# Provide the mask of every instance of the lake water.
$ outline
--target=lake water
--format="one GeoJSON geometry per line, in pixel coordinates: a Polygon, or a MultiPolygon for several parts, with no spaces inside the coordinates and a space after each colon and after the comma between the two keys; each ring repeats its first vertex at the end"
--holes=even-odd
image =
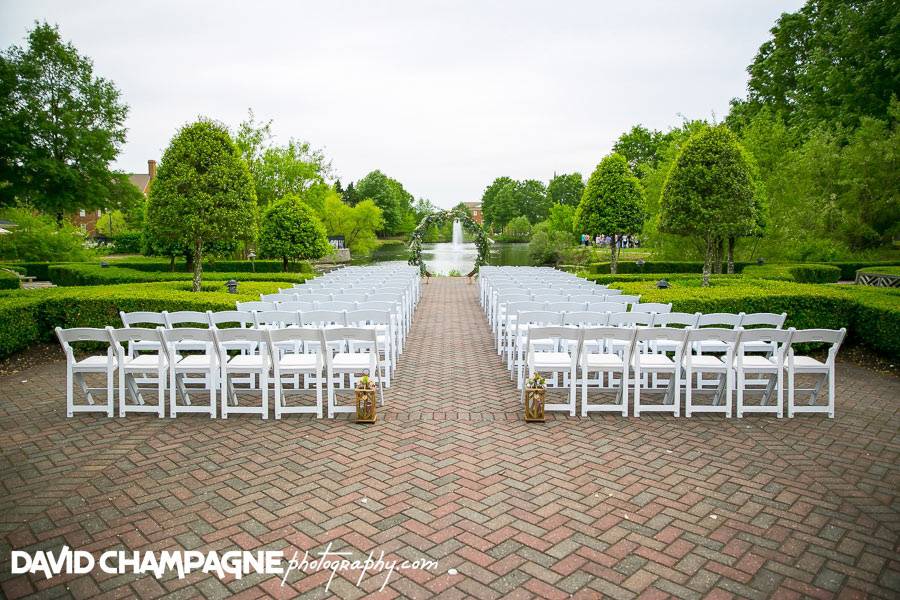
{"type": "MultiPolygon", "coordinates": [[[[422,256],[431,274],[447,275],[453,270],[464,276],[472,270],[477,254],[476,246],[471,243],[456,244],[450,243],[431,243],[423,245],[422,256]]],[[[528,244],[493,243],[488,263],[494,265],[521,266],[530,264],[528,256],[528,244]]],[[[388,243],[378,248],[371,256],[353,260],[352,264],[365,264],[390,261],[405,261],[408,257],[405,243],[388,243]]]]}

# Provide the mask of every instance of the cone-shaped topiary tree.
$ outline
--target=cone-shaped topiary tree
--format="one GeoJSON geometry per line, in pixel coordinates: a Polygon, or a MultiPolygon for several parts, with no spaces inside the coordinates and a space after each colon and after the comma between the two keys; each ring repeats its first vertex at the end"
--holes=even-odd
{"type": "Polygon", "coordinates": [[[753,165],[734,134],[724,126],[705,128],[693,135],[682,148],[667,177],[661,195],[660,229],[667,232],[699,238],[705,248],[705,259],[703,271],[703,287],[708,286],[714,256],[721,240],[752,234],[763,222],[761,212],[764,206],[759,195],[761,191],[754,179],[753,165]]]}
{"type": "Polygon", "coordinates": [[[268,208],[263,215],[260,234],[260,252],[262,257],[282,258],[283,270],[287,273],[289,261],[298,260],[318,259],[330,253],[331,249],[325,228],[312,209],[303,203],[297,195],[288,195],[268,208]]]}
{"type": "Polygon", "coordinates": [[[147,212],[147,236],[186,246],[192,250],[194,273],[192,289],[198,292],[201,288],[203,251],[224,244],[255,239],[257,226],[256,196],[252,179],[246,164],[239,154],[225,126],[208,119],[203,119],[182,128],[175,136],[164,153],[150,191],[147,212]]]}
{"type": "Polygon", "coordinates": [[[575,214],[576,232],[589,234],[592,238],[597,235],[611,235],[610,273],[616,274],[619,249],[619,243],[623,236],[640,234],[645,218],[645,198],[643,188],[639,180],[631,171],[625,158],[617,153],[612,153],[602,160],[591,175],[575,214]]]}

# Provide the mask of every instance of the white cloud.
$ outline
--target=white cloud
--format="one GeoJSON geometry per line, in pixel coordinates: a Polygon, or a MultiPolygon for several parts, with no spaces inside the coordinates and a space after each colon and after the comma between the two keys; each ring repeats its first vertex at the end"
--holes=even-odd
{"type": "Polygon", "coordinates": [[[0,45],[19,43],[35,18],[59,24],[63,36],[95,61],[97,73],[116,81],[130,107],[128,142],[116,165],[128,171],[144,171],[147,158],[158,158],[177,127],[201,114],[235,126],[252,106],[259,118],[273,118],[279,139],[300,138],[325,149],[344,184],[377,168],[402,181],[409,191],[444,206],[479,198],[485,186],[496,176],[547,179],[555,172],[578,170],[587,175],[621,133],[637,123],[662,129],[679,122],[679,113],[692,117],[725,116],[730,98],[744,94],[747,67],[780,12],[797,10],[801,0],[579,2],[278,2],[20,2],[0,3],[0,45]]]}

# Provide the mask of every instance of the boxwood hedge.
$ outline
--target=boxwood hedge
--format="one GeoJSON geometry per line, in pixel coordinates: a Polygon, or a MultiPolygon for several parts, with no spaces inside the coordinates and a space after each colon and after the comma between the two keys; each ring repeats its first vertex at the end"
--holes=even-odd
{"type": "Polygon", "coordinates": [[[839,281],[841,276],[841,271],[839,267],[827,264],[768,264],[760,266],[754,265],[747,266],[743,271],[744,276],[752,278],[791,281],[802,283],[835,283],[839,281]]]}
{"type": "MultiPolygon", "coordinates": [[[[48,279],[55,284],[61,286],[87,286],[134,283],[173,281],[191,281],[192,273],[161,271],[144,271],[122,267],[118,262],[106,267],[90,263],[51,264],[48,269],[48,279]]],[[[301,283],[312,275],[299,273],[245,272],[236,272],[204,271],[203,278],[204,282],[222,282],[233,278],[239,282],[250,281],[277,281],[287,283],[301,283]]]]}
{"type": "MultiPolygon", "coordinates": [[[[100,261],[93,262],[20,262],[4,264],[4,268],[14,268],[43,281],[50,281],[49,271],[51,266],[74,265],[99,266],[100,261]]],[[[113,266],[147,272],[162,272],[173,273],[169,260],[135,258],[126,260],[104,259],[107,263],[113,266]]],[[[205,261],[203,269],[205,274],[217,272],[238,273],[254,273],[253,264],[249,261],[205,261]]],[[[281,261],[273,260],[257,260],[255,264],[255,273],[281,273],[281,261]]],[[[314,270],[309,262],[303,261],[289,265],[289,273],[314,274],[314,270]]],[[[184,261],[176,261],[174,273],[189,274],[184,261]]]]}
{"type": "MultiPolygon", "coordinates": [[[[662,274],[685,273],[701,274],[703,269],[703,262],[699,261],[654,261],[650,260],[639,266],[636,261],[618,261],[617,274],[639,274],[648,273],[662,274]]],[[[610,262],[590,263],[588,272],[599,274],[610,274],[610,262]]],[[[734,262],[735,273],[741,273],[745,267],[757,263],[745,262],[734,262]]]]}
{"type": "Polygon", "coordinates": [[[81,287],[63,287],[38,290],[20,290],[0,293],[0,357],[4,357],[36,342],[53,340],[53,327],[102,327],[107,325],[120,326],[119,311],[206,310],[233,310],[236,300],[257,300],[260,293],[276,292],[279,282],[247,282],[239,286],[239,294],[229,294],[221,290],[221,284],[206,287],[199,293],[190,292],[190,282],[167,282],[139,284],[81,287]]]}
{"type": "Polygon", "coordinates": [[[18,289],[20,286],[19,276],[15,273],[4,269],[0,269],[0,289],[18,289]]]}

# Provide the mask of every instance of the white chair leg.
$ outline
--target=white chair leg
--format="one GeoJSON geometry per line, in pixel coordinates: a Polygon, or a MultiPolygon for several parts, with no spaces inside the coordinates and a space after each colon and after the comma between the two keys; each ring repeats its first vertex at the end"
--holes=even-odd
{"type": "MultiPolygon", "coordinates": [[[[687,418],[691,417],[692,399],[692,377],[693,373],[691,369],[686,369],[685,376],[686,385],[685,386],[685,417],[687,418]]],[[[697,378],[700,379],[703,373],[698,373],[697,378]]]]}
{"type": "Polygon", "coordinates": [[[126,413],[126,379],[127,375],[124,369],[120,368],[119,373],[118,389],[119,399],[119,417],[125,417],[126,413]]]}
{"type": "Polygon", "coordinates": [[[260,386],[262,391],[262,419],[268,419],[268,373],[264,369],[259,375],[260,386]]]}
{"type": "Polygon", "coordinates": [[[835,414],[835,371],[833,365],[829,370],[827,375],[828,379],[828,418],[834,418],[835,414]]]}
{"type": "MultiPolygon", "coordinates": [[[[164,369],[158,369],[157,374],[158,411],[158,418],[165,418],[165,388],[166,378],[164,369]]],[[[124,388],[122,388],[122,389],[124,393],[124,388]]]]}

